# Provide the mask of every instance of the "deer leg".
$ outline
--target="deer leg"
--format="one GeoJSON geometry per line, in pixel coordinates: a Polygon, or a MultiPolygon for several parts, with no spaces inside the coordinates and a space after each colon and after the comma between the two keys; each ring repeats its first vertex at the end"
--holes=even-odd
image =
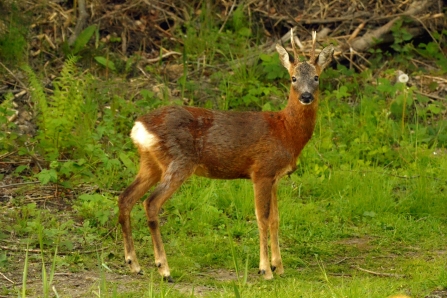
{"type": "Polygon", "coordinates": [[[264,279],[272,279],[273,277],[272,271],[270,266],[268,254],[268,231],[271,213],[272,189],[273,183],[273,179],[263,179],[255,181],[254,182],[256,216],[258,225],[260,241],[260,258],[259,273],[264,275],[264,279]]]}
{"type": "Polygon", "coordinates": [[[161,207],[193,172],[186,170],[183,171],[174,165],[173,161],[163,176],[160,182],[149,197],[149,198],[144,201],[144,206],[148,220],[148,225],[150,230],[154,251],[155,263],[158,269],[158,271],[167,281],[172,282],[173,281],[170,275],[170,270],[168,264],[159,226],[159,222],[158,215],[161,207]]]}
{"type": "Polygon", "coordinates": [[[284,270],[282,260],[280,253],[279,240],[278,236],[279,222],[279,216],[277,200],[277,181],[275,181],[272,188],[272,192],[270,208],[269,226],[270,230],[270,236],[272,259],[272,270],[277,272],[276,273],[280,275],[284,273],[284,270]]]}
{"type": "Polygon", "coordinates": [[[141,269],[136,256],[132,235],[131,226],[130,215],[133,207],[136,203],[153,185],[159,181],[160,177],[160,169],[152,161],[149,157],[142,155],[140,163],[140,171],[131,185],[127,187],[119,197],[118,203],[119,209],[119,223],[121,224],[123,236],[125,255],[125,261],[129,266],[131,272],[140,273],[141,269]]]}

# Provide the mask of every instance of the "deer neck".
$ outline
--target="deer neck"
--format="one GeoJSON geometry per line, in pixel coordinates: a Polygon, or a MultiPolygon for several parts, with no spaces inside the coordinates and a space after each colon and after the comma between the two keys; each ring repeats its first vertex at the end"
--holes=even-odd
{"type": "Polygon", "coordinates": [[[284,115],[287,131],[291,137],[294,148],[298,151],[298,154],[304,146],[311,138],[314,130],[318,108],[318,93],[314,94],[314,100],[311,104],[307,105],[302,104],[299,100],[299,95],[292,87],[291,90],[286,108],[282,111],[284,115]]]}

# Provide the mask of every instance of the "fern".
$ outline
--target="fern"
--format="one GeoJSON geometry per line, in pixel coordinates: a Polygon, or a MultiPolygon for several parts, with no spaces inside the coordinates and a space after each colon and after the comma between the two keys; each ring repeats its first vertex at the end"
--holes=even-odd
{"type": "Polygon", "coordinates": [[[38,122],[41,134],[40,139],[45,144],[41,144],[47,152],[53,152],[58,155],[63,151],[74,145],[73,131],[82,112],[82,106],[84,101],[83,96],[86,84],[82,75],[79,75],[76,65],[78,58],[74,56],[70,56],[64,63],[60,76],[53,83],[55,89],[53,95],[47,98],[41,84],[32,70],[27,65],[23,68],[28,74],[32,97],[36,104],[39,113],[38,122]]]}
{"type": "Polygon", "coordinates": [[[31,97],[35,104],[37,110],[39,125],[42,130],[45,130],[46,125],[46,117],[48,113],[48,107],[47,98],[45,94],[44,89],[41,83],[31,68],[27,65],[23,65],[22,68],[28,76],[28,81],[29,81],[31,97]]]}
{"type": "Polygon", "coordinates": [[[53,84],[55,88],[50,105],[52,117],[49,124],[48,135],[56,141],[56,146],[65,149],[72,144],[72,131],[76,124],[76,121],[81,113],[81,109],[83,102],[83,93],[85,86],[83,79],[77,76],[77,72],[76,63],[79,58],[72,56],[65,61],[59,78],[54,81],[53,84]]]}

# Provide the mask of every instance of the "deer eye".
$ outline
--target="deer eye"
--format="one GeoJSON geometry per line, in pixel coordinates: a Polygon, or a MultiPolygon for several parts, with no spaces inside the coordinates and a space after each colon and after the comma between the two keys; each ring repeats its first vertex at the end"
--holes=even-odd
{"type": "Polygon", "coordinates": [[[318,76],[314,76],[314,80],[317,81],[318,81],[319,77],[318,76]]]}
{"type": "Polygon", "coordinates": [[[296,80],[297,80],[295,76],[292,77],[292,82],[296,82],[296,80]]]}

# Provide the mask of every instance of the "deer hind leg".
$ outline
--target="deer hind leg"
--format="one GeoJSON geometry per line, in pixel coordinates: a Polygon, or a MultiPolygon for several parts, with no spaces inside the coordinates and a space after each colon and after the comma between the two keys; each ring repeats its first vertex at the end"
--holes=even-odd
{"type": "Polygon", "coordinates": [[[270,208],[269,226],[270,230],[270,236],[272,259],[272,270],[276,272],[276,273],[280,275],[284,273],[284,270],[282,260],[280,253],[279,240],[278,236],[279,222],[279,216],[277,198],[277,181],[275,181],[272,188],[272,192],[270,208]]]}
{"type": "Polygon", "coordinates": [[[192,173],[192,168],[185,167],[181,167],[174,161],[169,165],[160,182],[149,197],[144,202],[144,206],[146,213],[154,250],[155,264],[158,268],[158,272],[169,282],[173,282],[168,264],[159,226],[159,222],[158,215],[161,207],[192,173]]]}
{"type": "Polygon", "coordinates": [[[260,242],[260,258],[259,273],[264,275],[264,279],[272,279],[273,277],[272,271],[270,266],[268,252],[268,231],[270,220],[271,215],[271,211],[273,179],[268,178],[255,181],[254,182],[255,202],[256,214],[259,232],[260,242]]]}
{"type": "Polygon", "coordinates": [[[119,209],[119,223],[121,224],[123,236],[125,255],[125,262],[129,265],[131,272],[140,273],[141,269],[136,256],[133,239],[132,237],[130,215],[133,207],[140,198],[154,185],[160,180],[161,172],[158,166],[148,153],[144,154],[143,152],[140,159],[140,170],[132,184],[125,189],[123,193],[119,197],[118,203],[119,209]]]}

